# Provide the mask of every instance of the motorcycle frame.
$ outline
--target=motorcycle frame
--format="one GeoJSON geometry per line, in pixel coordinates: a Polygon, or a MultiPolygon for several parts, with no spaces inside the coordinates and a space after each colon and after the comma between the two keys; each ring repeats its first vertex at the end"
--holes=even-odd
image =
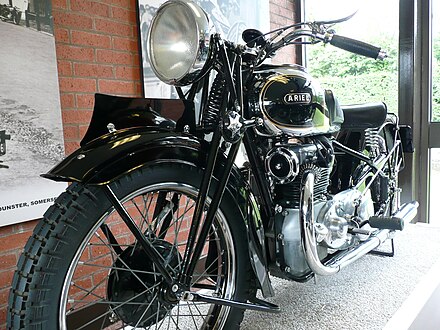
{"type": "MultiPolygon", "coordinates": [[[[393,114],[389,114],[384,124],[379,127],[378,132],[388,132],[393,136],[392,147],[387,143],[386,138],[384,139],[386,150],[386,154],[381,154],[373,158],[350,148],[337,141],[333,141],[333,145],[336,154],[338,151],[340,155],[348,155],[359,161],[364,163],[364,165],[360,165],[362,169],[360,174],[354,176],[352,184],[349,188],[363,191],[362,198],[364,196],[375,180],[379,176],[384,175],[383,170],[386,165],[395,173],[389,173],[393,176],[397,176],[397,174],[404,166],[403,162],[404,160],[403,156],[402,143],[399,137],[399,126],[397,121],[397,117],[393,114]]],[[[395,196],[398,202],[396,206],[398,210],[400,200],[399,195],[395,196]]],[[[389,211],[390,215],[397,210],[391,208],[389,211]]],[[[398,189],[395,193],[399,194],[398,189]]]]}

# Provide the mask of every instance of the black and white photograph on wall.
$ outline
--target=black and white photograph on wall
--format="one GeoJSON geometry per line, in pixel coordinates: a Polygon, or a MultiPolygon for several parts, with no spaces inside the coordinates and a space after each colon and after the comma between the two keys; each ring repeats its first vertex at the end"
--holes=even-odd
{"type": "Polygon", "coordinates": [[[40,174],[45,173],[64,157],[64,148],[55,47],[51,10],[51,0],[0,0],[0,75],[0,226],[41,218],[45,211],[65,187],[66,183],[57,183],[41,178],[40,174]]]}
{"type": "MultiPolygon", "coordinates": [[[[194,0],[194,2],[201,6],[207,14],[214,27],[214,32],[219,33],[224,39],[239,43],[244,43],[241,38],[242,31],[248,28],[252,28],[267,32],[270,28],[269,11],[269,0],[194,0]]],[[[151,69],[149,64],[147,52],[147,37],[151,19],[161,4],[165,2],[164,0],[138,0],[140,29],[142,65],[144,84],[144,97],[171,98],[177,98],[174,88],[163,83],[158,80],[151,69]]]]}

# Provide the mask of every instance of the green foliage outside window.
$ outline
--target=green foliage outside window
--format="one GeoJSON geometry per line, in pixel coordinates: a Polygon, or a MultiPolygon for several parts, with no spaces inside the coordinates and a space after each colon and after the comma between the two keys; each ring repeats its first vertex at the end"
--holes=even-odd
{"type": "Polygon", "coordinates": [[[433,90],[432,95],[432,102],[433,108],[431,121],[436,122],[440,122],[440,35],[437,35],[433,41],[433,69],[432,67],[433,73],[432,86],[433,90]]]}
{"type": "MultiPolygon", "coordinates": [[[[386,103],[389,111],[397,113],[398,87],[398,57],[397,42],[390,37],[383,36],[368,42],[380,46],[387,51],[389,57],[383,61],[377,61],[343,51],[329,45],[316,45],[308,47],[307,54],[308,71],[321,83],[322,87],[332,90],[342,104],[354,104],[368,102],[382,101],[386,103]]],[[[440,122],[440,35],[434,39],[433,48],[433,59],[432,100],[433,108],[431,121],[440,122]]]]}
{"type": "Polygon", "coordinates": [[[390,112],[397,112],[398,88],[398,54],[396,42],[390,38],[383,37],[377,40],[369,41],[373,44],[380,45],[384,49],[386,49],[389,57],[384,61],[377,61],[347,52],[338,49],[330,45],[319,45],[308,47],[307,54],[308,71],[321,83],[322,87],[332,90],[339,100],[340,104],[356,104],[360,103],[382,101],[386,103],[390,112]]]}

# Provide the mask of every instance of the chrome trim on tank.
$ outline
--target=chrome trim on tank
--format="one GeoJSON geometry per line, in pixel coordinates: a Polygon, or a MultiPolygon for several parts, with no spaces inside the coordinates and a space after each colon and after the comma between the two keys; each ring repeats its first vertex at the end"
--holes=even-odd
{"type": "Polygon", "coordinates": [[[258,83],[258,106],[259,114],[263,120],[266,133],[257,129],[258,134],[265,136],[270,135],[278,136],[284,134],[302,137],[324,134],[333,133],[339,130],[339,127],[331,124],[325,103],[325,98],[324,91],[319,84],[313,77],[309,75],[304,67],[296,65],[273,65],[269,66],[265,65],[255,71],[256,76],[261,75],[262,79],[258,83]],[[290,80],[298,78],[305,79],[307,88],[313,90],[308,92],[302,91],[291,91],[284,95],[281,101],[284,105],[296,106],[295,105],[315,104],[315,111],[321,111],[323,115],[313,114],[307,123],[289,124],[278,121],[267,113],[265,102],[266,93],[272,84],[277,83],[288,84],[290,80]],[[307,95],[311,98],[306,102],[285,102],[286,95],[307,95]]]}

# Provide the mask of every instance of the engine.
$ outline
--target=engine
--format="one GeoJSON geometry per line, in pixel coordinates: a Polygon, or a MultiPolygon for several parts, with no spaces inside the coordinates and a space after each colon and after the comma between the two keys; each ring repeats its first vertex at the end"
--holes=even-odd
{"type": "Polygon", "coordinates": [[[274,248],[269,250],[275,251],[276,269],[270,270],[276,275],[276,271],[282,271],[283,275],[298,281],[306,280],[311,273],[304,256],[301,234],[300,211],[301,181],[306,173],[310,172],[314,174],[313,202],[315,229],[317,239],[319,259],[324,259],[330,254],[336,251],[346,249],[358,242],[363,236],[354,230],[359,227],[361,222],[374,214],[373,204],[369,190],[363,194],[355,189],[346,190],[333,195],[328,192],[334,160],[333,150],[330,139],[322,136],[299,140],[295,143],[286,144],[276,143],[266,154],[265,166],[267,175],[271,184],[276,213],[274,223],[274,232],[272,244],[274,248]]]}
{"type": "Polygon", "coordinates": [[[250,109],[253,115],[263,119],[264,125],[258,127],[256,132],[262,139],[261,155],[265,161],[265,168],[271,187],[276,213],[273,226],[274,235],[272,241],[274,254],[271,259],[277,261],[273,273],[282,271],[283,275],[299,281],[307,279],[311,272],[305,259],[302,240],[300,214],[301,181],[306,173],[312,172],[314,176],[313,201],[315,229],[318,253],[321,260],[337,250],[347,249],[362,238],[355,230],[363,220],[373,215],[373,204],[369,191],[362,194],[357,190],[346,190],[333,195],[328,192],[335,159],[330,137],[332,133],[338,131],[343,120],[343,113],[331,91],[321,89],[320,85],[300,66],[268,66],[262,66],[256,77],[249,98],[250,109]]]}
{"type": "MultiPolygon", "coordinates": [[[[327,191],[329,184],[331,169],[333,165],[334,158],[330,140],[322,137],[311,139],[297,139],[288,143],[277,143],[267,151],[265,158],[265,167],[268,178],[271,184],[273,198],[276,204],[276,212],[274,224],[274,248],[270,251],[276,251],[276,256],[272,257],[277,260],[276,269],[271,270],[274,274],[280,270],[290,277],[296,280],[306,276],[310,271],[304,257],[302,248],[299,205],[301,192],[301,180],[305,173],[313,172],[315,177],[314,188],[314,206],[316,215],[327,206],[329,197],[327,191]]],[[[327,254],[327,248],[323,245],[320,249],[320,255],[323,259],[327,254]]]]}
{"type": "Polygon", "coordinates": [[[272,228],[273,235],[269,235],[271,259],[276,261],[271,270],[274,275],[282,271],[281,277],[288,277],[298,281],[307,280],[312,274],[305,259],[302,238],[302,228],[300,214],[301,182],[307,173],[313,173],[313,211],[318,256],[322,260],[336,251],[347,249],[362,239],[362,230],[355,231],[363,221],[374,214],[373,204],[369,190],[362,193],[355,189],[329,193],[331,176],[335,160],[331,139],[331,134],[338,131],[343,121],[343,112],[331,91],[322,89],[319,84],[308,74],[305,68],[296,65],[290,66],[263,65],[257,71],[249,93],[249,109],[252,116],[262,118],[263,125],[256,127],[260,148],[260,155],[264,160],[265,168],[270,185],[276,212],[272,228]]]}

